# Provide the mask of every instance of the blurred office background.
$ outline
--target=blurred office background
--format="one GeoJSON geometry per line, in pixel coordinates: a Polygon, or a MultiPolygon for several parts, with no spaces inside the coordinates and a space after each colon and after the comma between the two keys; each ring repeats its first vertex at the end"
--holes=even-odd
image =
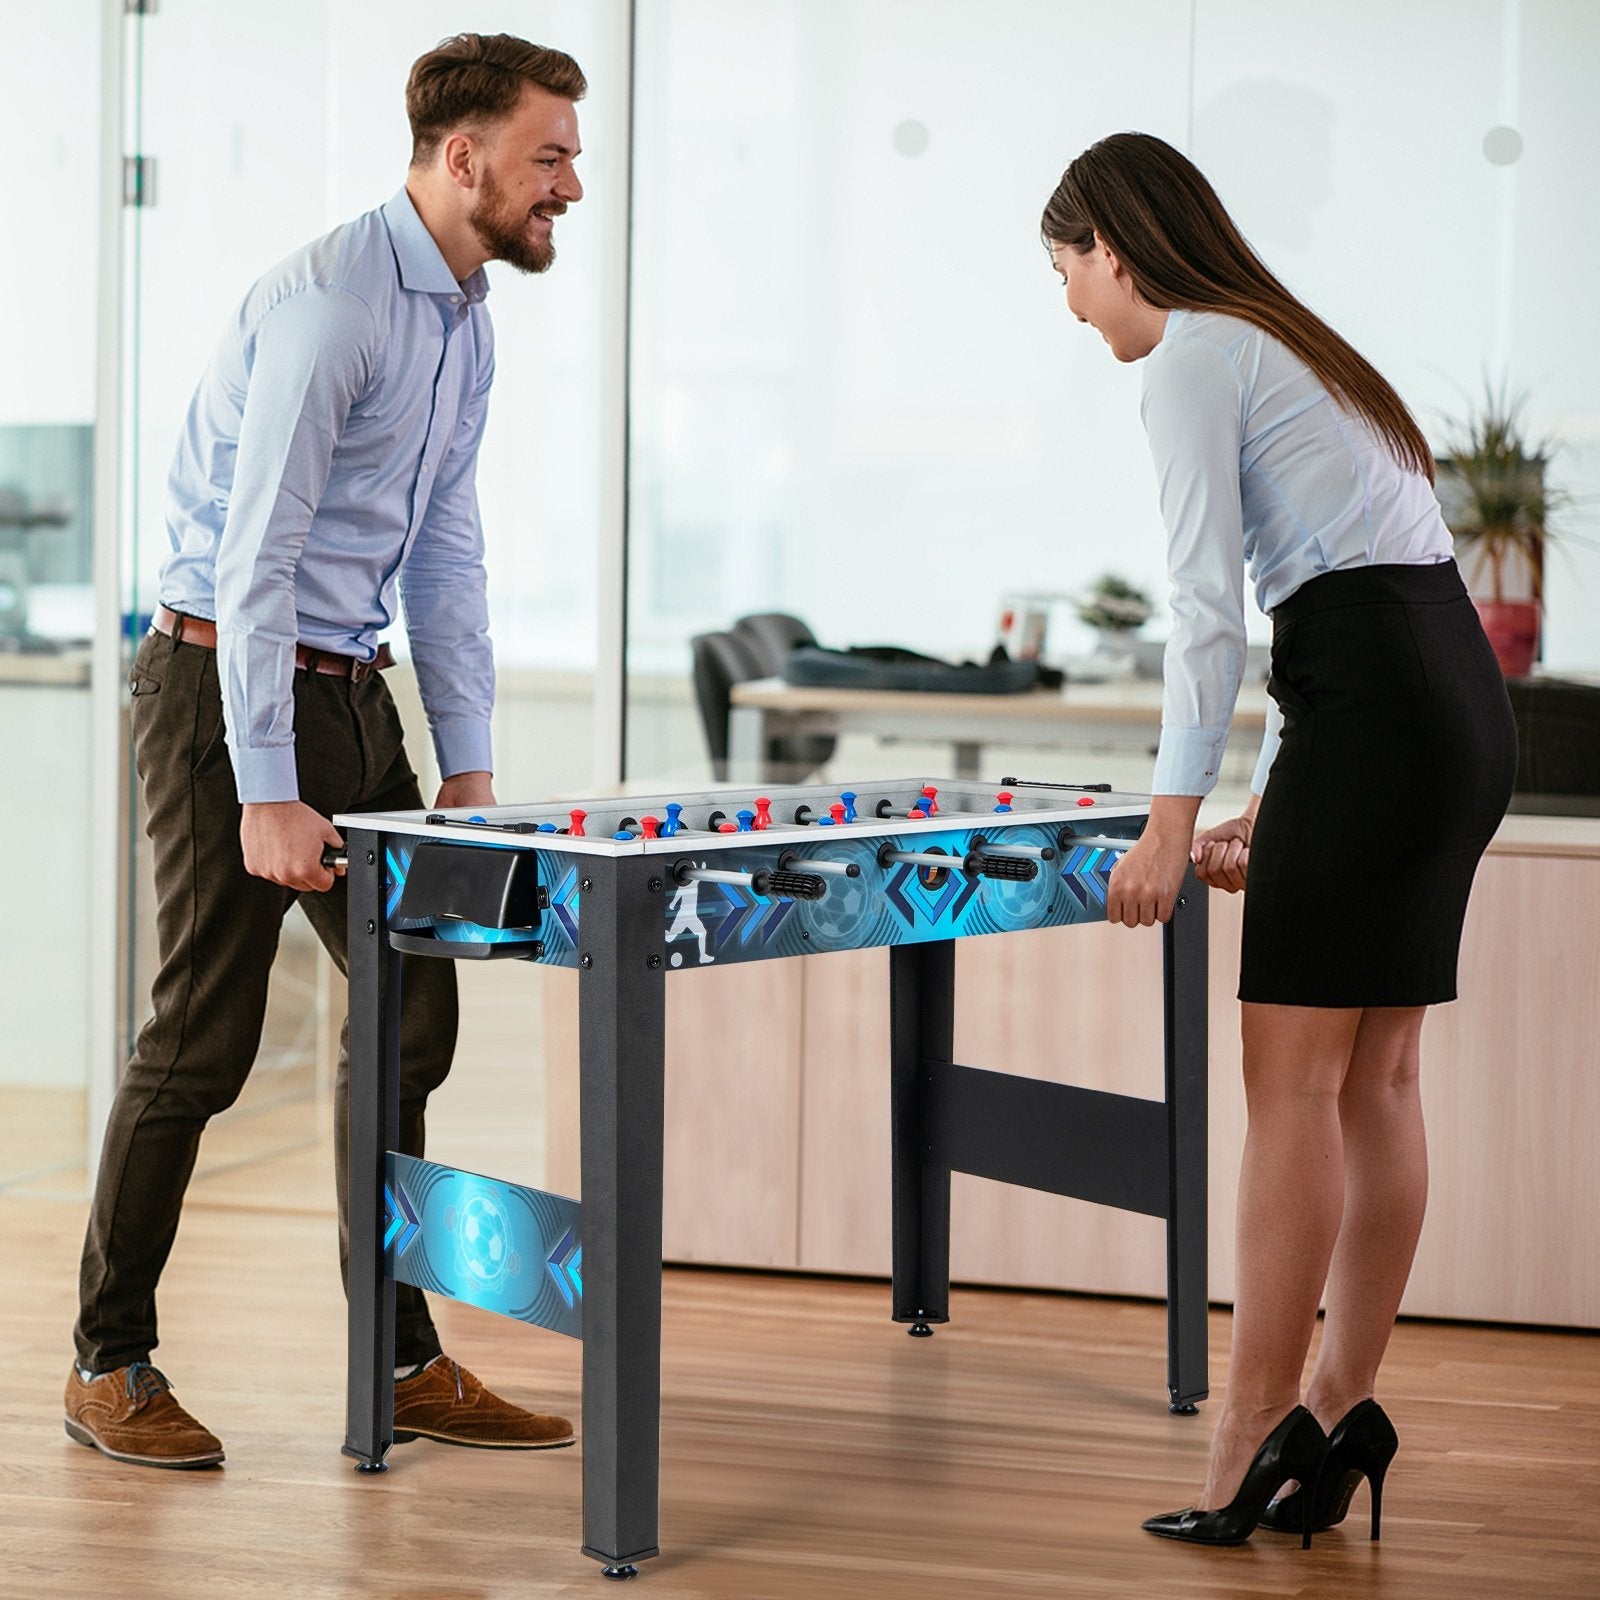
{"type": "MultiPolygon", "coordinates": [[[[796,612],[829,644],[894,642],[956,659],[989,651],[1004,593],[1080,590],[1109,568],[1161,596],[1164,547],[1137,405],[1139,377],[1068,316],[1038,236],[1038,216],[1066,161],[1104,132],[1142,127],[1193,154],[1277,272],[1391,376],[1437,442],[1491,382],[1526,392],[1529,425],[1561,442],[1551,476],[1575,497],[1547,591],[1546,667],[1600,668],[1600,463],[1600,319],[1589,284],[1600,241],[1590,168],[1600,144],[1600,8],[1586,0],[1351,0],[1320,8],[1253,0],[994,0],[979,9],[953,0],[283,0],[269,8],[231,0],[60,0],[50,8],[4,0],[0,284],[0,733],[13,826],[1,867],[0,1188],[81,1196],[107,1096],[146,1006],[152,918],[120,684],[164,554],[163,483],[182,412],[221,325],[255,275],[308,239],[391,196],[410,155],[401,91],[413,57],[454,31],[511,31],[571,51],[592,84],[580,113],[586,198],[558,227],[559,264],[537,281],[491,267],[500,366],[479,475],[502,685],[497,731],[500,798],[531,801],[612,784],[703,785],[709,769],[689,681],[689,637],[752,611],[796,612]]],[[[268,1040],[248,1097],[208,1141],[200,1182],[309,1145],[323,1132],[337,997],[299,917],[287,929],[268,1040]]],[[[838,752],[839,771],[934,769],[946,757],[856,744],[838,752]]],[[[421,762],[430,754],[398,674],[421,762]]]]}

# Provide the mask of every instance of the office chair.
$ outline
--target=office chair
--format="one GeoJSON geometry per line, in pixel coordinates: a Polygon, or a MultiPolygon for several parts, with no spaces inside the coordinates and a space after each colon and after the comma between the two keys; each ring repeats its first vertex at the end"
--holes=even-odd
{"type": "MultiPolygon", "coordinates": [[[[727,782],[728,768],[730,692],[733,684],[778,675],[782,665],[770,666],[771,655],[759,653],[748,635],[734,630],[700,634],[691,639],[693,683],[715,782],[727,782]]],[[[832,755],[836,740],[830,735],[779,734],[769,737],[762,759],[762,781],[777,783],[801,783],[832,755]]]]}
{"type": "Polygon", "coordinates": [[[733,630],[751,649],[763,667],[765,676],[782,676],[789,652],[798,645],[813,645],[818,642],[809,627],[798,617],[782,613],[763,613],[744,616],[736,620],[733,630]]]}

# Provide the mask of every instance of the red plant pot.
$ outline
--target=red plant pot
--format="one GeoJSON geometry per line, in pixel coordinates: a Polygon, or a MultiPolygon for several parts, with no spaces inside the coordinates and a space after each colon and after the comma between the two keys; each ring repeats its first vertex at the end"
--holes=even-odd
{"type": "Polygon", "coordinates": [[[1506,678],[1522,678],[1530,673],[1537,651],[1540,631],[1541,609],[1538,603],[1532,600],[1497,602],[1479,599],[1475,603],[1482,626],[1506,678]]]}

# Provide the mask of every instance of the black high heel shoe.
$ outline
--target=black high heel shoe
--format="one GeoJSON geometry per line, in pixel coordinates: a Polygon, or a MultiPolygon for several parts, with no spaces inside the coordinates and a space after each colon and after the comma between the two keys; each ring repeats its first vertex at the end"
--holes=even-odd
{"type": "Polygon", "coordinates": [[[1345,1520],[1354,1491],[1363,1477],[1369,1481],[1371,1504],[1371,1541],[1380,1540],[1382,1491],[1385,1474],[1398,1448],[1398,1438],[1391,1422],[1376,1401],[1369,1399],[1356,1404],[1332,1429],[1323,1475],[1308,1502],[1304,1487],[1272,1503],[1260,1520],[1261,1527],[1288,1533],[1302,1530],[1307,1503],[1310,1507],[1310,1525],[1313,1532],[1322,1532],[1345,1520]]]}
{"type": "MultiPolygon", "coordinates": [[[[1162,1537],[1215,1545],[1243,1544],[1261,1520],[1276,1490],[1291,1478],[1316,1486],[1328,1451],[1328,1439],[1312,1415],[1303,1405],[1294,1407],[1257,1451],[1236,1495],[1227,1507],[1215,1510],[1188,1509],[1153,1517],[1141,1524],[1145,1530],[1162,1537]]],[[[1302,1528],[1303,1548],[1310,1548],[1312,1528],[1307,1524],[1302,1528]]]]}

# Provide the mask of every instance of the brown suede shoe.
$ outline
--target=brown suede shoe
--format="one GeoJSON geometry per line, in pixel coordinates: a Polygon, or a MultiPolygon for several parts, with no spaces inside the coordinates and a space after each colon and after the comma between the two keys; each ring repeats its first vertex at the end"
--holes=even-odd
{"type": "Polygon", "coordinates": [[[65,1394],[65,1431],[76,1442],[97,1449],[112,1459],[131,1464],[186,1469],[216,1466],[225,1460],[221,1442],[178,1404],[164,1375],[147,1362],[138,1362],[86,1381],[73,1364],[65,1394]]]}
{"type": "Polygon", "coordinates": [[[395,1383],[394,1441],[397,1445],[423,1436],[452,1445],[500,1449],[545,1449],[570,1445],[576,1440],[572,1424],[563,1417],[532,1413],[496,1396],[459,1364],[441,1355],[416,1373],[395,1383]]]}

